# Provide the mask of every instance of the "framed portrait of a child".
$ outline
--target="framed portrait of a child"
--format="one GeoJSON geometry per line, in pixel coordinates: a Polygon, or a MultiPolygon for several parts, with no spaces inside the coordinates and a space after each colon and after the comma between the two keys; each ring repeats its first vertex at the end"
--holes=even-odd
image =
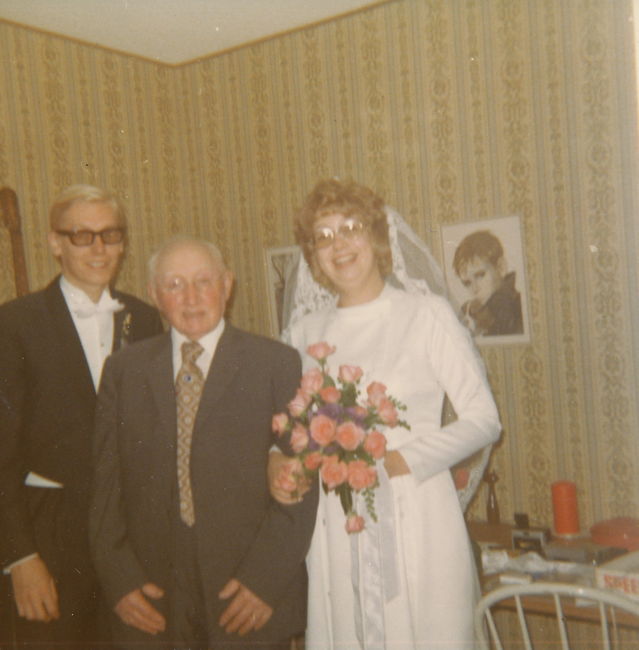
{"type": "Polygon", "coordinates": [[[442,241],[446,279],[453,302],[459,310],[460,320],[468,327],[478,344],[515,344],[530,342],[530,331],[528,307],[528,298],[520,219],[519,215],[479,221],[446,225],[442,226],[442,241]]]}

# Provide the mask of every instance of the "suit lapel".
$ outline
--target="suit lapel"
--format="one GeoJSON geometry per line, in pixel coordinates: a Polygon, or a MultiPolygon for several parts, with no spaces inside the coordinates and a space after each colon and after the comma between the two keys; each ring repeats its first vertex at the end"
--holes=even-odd
{"type": "Polygon", "coordinates": [[[95,390],[91,374],[80,339],[60,287],[59,288],[59,277],[47,286],[44,292],[46,305],[51,318],[59,348],[59,354],[65,360],[61,367],[66,367],[81,391],[95,397],[95,390]]]}
{"type": "Polygon", "coordinates": [[[227,387],[233,379],[241,364],[241,344],[237,336],[237,332],[230,324],[226,323],[224,331],[220,339],[206,379],[194,427],[194,433],[200,428],[214,410],[215,406],[225,393],[227,387]]]}
{"type": "MultiPolygon", "coordinates": [[[[144,358],[138,357],[140,364],[144,364],[143,380],[150,389],[152,403],[139,405],[149,414],[148,427],[143,424],[140,433],[146,437],[145,443],[150,445],[149,452],[156,458],[155,465],[160,476],[166,477],[158,485],[159,492],[155,498],[166,505],[167,523],[173,521],[177,484],[176,464],[177,420],[172,361],[172,348],[170,334],[166,333],[151,342],[148,357],[144,358]]],[[[167,539],[162,542],[169,543],[167,539]]]]}
{"type": "Polygon", "coordinates": [[[170,333],[166,333],[158,341],[151,354],[147,368],[147,376],[155,404],[159,417],[159,421],[167,423],[167,427],[163,427],[163,433],[173,447],[175,443],[175,433],[177,429],[177,420],[172,358],[172,347],[170,333]]]}
{"type": "MultiPolygon", "coordinates": [[[[147,371],[147,376],[160,421],[168,425],[162,429],[168,448],[173,449],[176,443],[177,419],[174,382],[173,378],[172,347],[170,332],[167,332],[159,341],[150,356],[147,371]]],[[[235,329],[227,323],[219,342],[205,383],[194,427],[194,434],[206,422],[237,372],[241,364],[240,360],[242,347],[235,329]]]]}

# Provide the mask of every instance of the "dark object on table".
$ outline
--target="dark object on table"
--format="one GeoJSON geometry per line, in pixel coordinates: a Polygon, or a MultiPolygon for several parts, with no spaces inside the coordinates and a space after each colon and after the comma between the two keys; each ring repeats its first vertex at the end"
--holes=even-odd
{"type": "Polygon", "coordinates": [[[585,537],[571,540],[557,539],[553,540],[545,546],[545,555],[547,559],[552,560],[574,562],[598,565],[627,552],[622,548],[598,544],[585,537]]]}
{"type": "Polygon", "coordinates": [[[487,473],[484,480],[489,485],[486,509],[487,520],[489,524],[500,524],[500,516],[496,493],[495,490],[495,484],[499,479],[497,475],[493,470],[492,472],[487,473]]]}
{"type": "Polygon", "coordinates": [[[524,529],[514,529],[512,532],[512,548],[524,551],[533,551],[537,552],[541,555],[545,555],[545,547],[551,537],[548,528],[526,528],[524,529]]]}

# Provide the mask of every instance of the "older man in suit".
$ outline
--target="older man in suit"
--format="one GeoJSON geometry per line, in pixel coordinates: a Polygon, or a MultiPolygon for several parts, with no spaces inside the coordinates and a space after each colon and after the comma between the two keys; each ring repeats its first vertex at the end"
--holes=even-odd
{"type": "Polygon", "coordinates": [[[90,559],[87,528],[91,466],[91,450],[96,392],[104,359],[123,344],[161,332],[159,313],[136,298],[110,289],[124,252],[125,216],[120,202],[107,191],[89,185],[75,185],[64,190],[51,206],[48,243],[61,268],[61,275],[42,290],[0,306],[0,560],[4,575],[2,584],[4,599],[0,620],[0,640],[27,644],[29,648],[87,648],[96,642],[96,580],[90,559]]]}
{"type": "Polygon", "coordinates": [[[242,648],[287,649],[292,636],[305,629],[306,577],[304,562],[314,523],[317,493],[290,508],[275,503],[269,495],[266,472],[269,450],[273,442],[272,416],[282,410],[294,395],[302,372],[298,353],[286,345],[236,329],[223,318],[234,279],[214,245],[187,237],[170,241],[150,262],[151,296],[172,327],[171,332],[126,349],[108,359],[99,396],[96,423],[96,476],[91,516],[91,543],[101,584],[114,610],[114,639],[118,647],[242,648]]]}

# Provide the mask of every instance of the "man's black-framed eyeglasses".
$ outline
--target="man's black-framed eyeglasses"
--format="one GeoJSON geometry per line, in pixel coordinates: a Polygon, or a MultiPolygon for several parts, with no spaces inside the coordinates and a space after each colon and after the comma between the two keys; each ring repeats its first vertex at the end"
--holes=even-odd
{"type": "Polygon", "coordinates": [[[108,228],[100,231],[82,230],[75,231],[61,230],[54,231],[58,234],[69,237],[70,241],[75,246],[89,246],[93,244],[96,236],[99,236],[104,245],[114,245],[123,242],[125,233],[125,228],[108,228]]]}

